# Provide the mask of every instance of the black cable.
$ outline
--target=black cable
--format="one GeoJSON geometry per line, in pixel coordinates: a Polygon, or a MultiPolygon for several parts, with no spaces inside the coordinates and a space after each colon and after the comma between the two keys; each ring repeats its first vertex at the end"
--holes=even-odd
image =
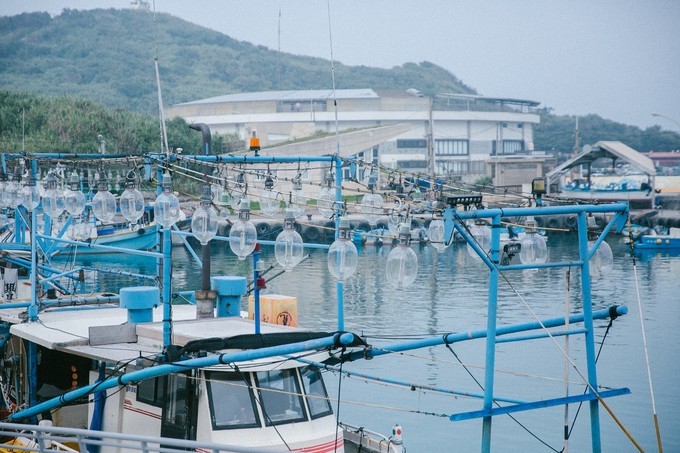
{"type": "MultiPolygon", "coordinates": [[[[513,416],[509,413],[505,414],[510,418],[529,434],[541,443],[547,447],[554,452],[559,453],[559,451],[540,438],[528,428],[513,416]]],[[[454,356],[463,367],[469,375],[479,387],[481,390],[485,390],[483,386],[471,372],[468,368],[461,360],[456,353],[451,347],[449,343],[445,343],[445,346],[451,351],[454,356]]],[[[496,401],[494,402],[498,408],[502,406],[496,401]]]]}

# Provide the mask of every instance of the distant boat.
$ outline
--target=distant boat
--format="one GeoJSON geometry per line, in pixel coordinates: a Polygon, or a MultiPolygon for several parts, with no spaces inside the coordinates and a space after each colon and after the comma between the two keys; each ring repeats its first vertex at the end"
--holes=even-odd
{"type": "Polygon", "coordinates": [[[660,235],[655,233],[651,234],[644,234],[636,238],[634,242],[634,248],[648,250],[657,250],[680,249],[680,228],[675,228],[673,227],[668,230],[668,234],[664,235],[660,235]]]}

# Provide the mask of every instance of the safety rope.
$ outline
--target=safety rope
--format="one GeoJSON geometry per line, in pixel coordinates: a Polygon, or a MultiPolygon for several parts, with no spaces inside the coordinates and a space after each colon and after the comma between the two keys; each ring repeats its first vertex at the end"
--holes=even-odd
{"type": "Polygon", "coordinates": [[[630,216],[628,216],[627,223],[629,239],[629,245],[631,252],[633,267],[634,278],[639,316],[646,363],[649,386],[654,422],[656,435],[657,439],[658,451],[662,453],[663,449],[662,445],[654,395],[649,354],[644,323],[644,319],[638,279],[633,237],[632,232],[630,216]]]}

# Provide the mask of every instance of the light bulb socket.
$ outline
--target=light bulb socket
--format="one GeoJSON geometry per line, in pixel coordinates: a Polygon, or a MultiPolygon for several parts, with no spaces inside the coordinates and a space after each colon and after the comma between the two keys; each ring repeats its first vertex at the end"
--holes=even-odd
{"type": "Polygon", "coordinates": [[[162,188],[164,192],[170,192],[172,189],[172,178],[169,172],[165,172],[163,175],[162,180],[162,188]]]}
{"type": "Polygon", "coordinates": [[[98,177],[97,187],[99,191],[107,191],[108,189],[108,179],[106,175],[103,171],[101,171],[97,173],[98,177]]]}
{"type": "Polygon", "coordinates": [[[212,196],[212,192],[209,184],[205,184],[203,187],[202,193],[200,199],[200,206],[207,207],[211,206],[212,196]]]}
{"type": "Polygon", "coordinates": [[[80,178],[78,174],[74,171],[73,171],[70,176],[69,181],[69,186],[70,190],[74,191],[78,191],[80,188],[80,178]]]}
{"type": "Polygon", "coordinates": [[[56,189],[57,185],[57,179],[56,175],[52,172],[49,172],[46,179],[46,189],[56,189]]]}
{"type": "Polygon", "coordinates": [[[126,188],[131,190],[136,188],[137,181],[137,177],[136,173],[132,170],[130,170],[126,176],[126,188]]]}
{"type": "Polygon", "coordinates": [[[239,208],[239,212],[238,216],[239,220],[244,221],[244,222],[249,221],[250,217],[250,205],[249,200],[245,199],[243,199],[240,203],[239,208]]]}
{"type": "Polygon", "coordinates": [[[272,190],[274,186],[274,182],[272,176],[271,178],[271,174],[267,174],[267,176],[265,180],[264,186],[266,190],[272,190]]]}
{"type": "Polygon", "coordinates": [[[284,216],[284,229],[294,229],[295,223],[295,215],[291,209],[286,209],[284,216]]]}
{"type": "Polygon", "coordinates": [[[408,246],[410,243],[411,237],[411,233],[409,225],[405,223],[404,223],[399,226],[398,243],[400,245],[404,245],[408,246]]]}
{"type": "Polygon", "coordinates": [[[293,177],[292,184],[293,190],[302,190],[302,187],[301,176],[299,173],[294,179],[293,177]]]}

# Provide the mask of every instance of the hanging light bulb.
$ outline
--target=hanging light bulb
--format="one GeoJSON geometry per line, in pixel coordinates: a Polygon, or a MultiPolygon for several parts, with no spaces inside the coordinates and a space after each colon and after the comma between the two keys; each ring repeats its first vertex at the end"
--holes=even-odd
{"type": "Polygon", "coordinates": [[[418,257],[410,246],[411,232],[408,224],[401,224],[399,230],[398,242],[397,247],[393,248],[388,256],[386,264],[386,277],[389,283],[399,290],[408,287],[415,281],[418,270],[418,257]]]}
{"type": "Polygon", "coordinates": [[[317,208],[320,214],[324,217],[329,218],[334,215],[335,191],[333,187],[334,179],[331,168],[328,173],[325,174],[324,181],[324,185],[321,189],[317,201],[317,208]]]}
{"type": "Polygon", "coordinates": [[[204,187],[199,206],[193,214],[191,224],[191,229],[194,236],[204,246],[216,236],[218,228],[218,216],[214,209],[212,208],[211,203],[212,200],[210,187],[206,184],[204,187]]]}
{"type": "Polygon", "coordinates": [[[279,213],[280,203],[277,197],[277,193],[273,190],[275,185],[271,173],[268,173],[265,179],[263,191],[261,191],[260,208],[263,214],[267,216],[272,217],[279,213]]]}
{"type": "Polygon", "coordinates": [[[330,247],[327,256],[327,263],[329,271],[337,280],[342,282],[347,280],[356,272],[358,261],[358,251],[351,239],[350,226],[349,219],[345,217],[341,217],[338,233],[338,237],[330,247]]]}
{"type": "Polygon", "coordinates": [[[5,172],[4,171],[0,171],[0,209],[3,209],[7,207],[7,205],[5,201],[5,197],[4,193],[7,187],[7,176],[5,172]]]}
{"type": "Polygon", "coordinates": [[[444,251],[448,246],[446,242],[448,238],[445,237],[445,222],[441,219],[433,219],[430,223],[428,230],[428,238],[431,245],[440,253],[444,251]]]}
{"type": "MultiPolygon", "coordinates": [[[[99,173],[97,185],[98,190],[92,200],[92,209],[95,217],[103,223],[108,223],[112,221],[116,213],[116,201],[114,196],[109,190],[108,180],[103,171],[99,173]]],[[[110,171],[108,176],[111,176],[110,171]]]]}
{"type": "Polygon", "coordinates": [[[401,198],[395,198],[393,206],[390,209],[388,216],[387,226],[392,235],[397,236],[399,229],[399,225],[406,220],[405,214],[404,203],[401,198]]]}
{"type": "Polygon", "coordinates": [[[46,189],[45,194],[42,199],[42,206],[44,213],[53,219],[57,219],[62,214],[65,209],[65,198],[63,194],[57,186],[57,176],[51,171],[47,176],[46,189]]]}
{"type": "MultiPolygon", "coordinates": [[[[610,246],[604,241],[602,241],[590,260],[590,274],[591,278],[596,279],[605,275],[613,268],[613,253],[610,246]]],[[[598,236],[599,227],[597,225],[595,217],[591,215],[587,219],[587,227],[588,245],[589,251],[594,246],[598,236]]]]}
{"type": "Polygon", "coordinates": [[[547,260],[547,248],[545,238],[539,234],[536,227],[536,222],[533,217],[529,217],[526,222],[526,232],[521,241],[520,260],[523,264],[544,264],[547,260]]]}
{"type": "Polygon", "coordinates": [[[232,251],[237,255],[240,260],[244,260],[255,248],[257,244],[257,231],[254,225],[250,219],[250,213],[249,200],[242,198],[239,210],[238,220],[232,225],[230,233],[230,240],[229,244],[232,251]]]}
{"type": "Polygon", "coordinates": [[[295,229],[295,216],[293,210],[287,209],[284,218],[284,230],[276,237],[275,252],[275,257],[278,263],[283,267],[285,271],[290,271],[303,259],[303,241],[301,236],[295,229]]]}
{"type": "Polygon", "coordinates": [[[145,207],[144,198],[141,192],[137,188],[136,173],[131,169],[126,178],[126,188],[120,197],[119,203],[121,214],[132,224],[136,224],[139,219],[143,216],[145,207]]]}
{"type": "Polygon", "coordinates": [[[159,224],[165,229],[171,228],[180,218],[180,204],[178,199],[172,192],[172,182],[171,175],[167,172],[163,173],[162,186],[162,191],[155,200],[154,207],[154,217],[159,224]]]}
{"type": "Polygon", "coordinates": [[[12,209],[16,209],[20,202],[20,195],[21,187],[19,183],[21,178],[20,171],[18,168],[15,171],[14,175],[10,176],[7,184],[3,193],[3,204],[12,209]]]}
{"type": "Polygon", "coordinates": [[[27,178],[25,186],[21,190],[20,194],[21,198],[21,204],[31,213],[40,203],[40,196],[32,171],[29,169],[27,178]]]}
{"type": "Polygon", "coordinates": [[[75,217],[80,216],[84,210],[86,205],[85,195],[83,193],[80,189],[80,183],[81,179],[76,171],[73,171],[69,180],[69,189],[64,192],[64,199],[65,207],[69,214],[75,217]]]}
{"type": "MultiPolygon", "coordinates": [[[[491,232],[484,220],[479,219],[473,222],[468,222],[468,231],[472,238],[483,251],[488,252],[491,244],[491,232]]],[[[471,257],[480,259],[476,252],[469,243],[467,249],[468,253],[471,257]]]]}
{"type": "Polygon", "coordinates": [[[236,210],[240,209],[241,202],[246,196],[247,189],[247,185],[246,176],[244,172],[238,172],[236,179],[236,183],[234,188],[231,192],[231,205],[232,209],[236,210]]]}
{"type": "Polygon", "coordinates": [[[383,215],[383,210],[384,202],[383,197],[379,194],[374,193],[374,191],[377,187],[378,179],[378,175],[375,173],[370,173],[368,180],[368,189],[371,191],[363,196],[359,206],[359,210],[368,221],[371,227],[375,227],[379,218],[383,215]]]}
{"type": "MultiPolygon", "coordinates": [[[[590,261],[590,272],[591,278],[597,279],[609,273],[613,267],[613,253],[611,248],[606,241],[602,241],[590,261]]],[[[588,244],[589,249],[593,247],[596,241],[589,241],[588,244]]]]}
{"type": "Polygon", "coordinates": [[[301,178],[301,174],[300,171],[292,181],[292,189],[288,206],[286,211],[290,211],[296,218],[304,215],[306,208],[306,204],[307,200],[303,194],[301,178]]]}

